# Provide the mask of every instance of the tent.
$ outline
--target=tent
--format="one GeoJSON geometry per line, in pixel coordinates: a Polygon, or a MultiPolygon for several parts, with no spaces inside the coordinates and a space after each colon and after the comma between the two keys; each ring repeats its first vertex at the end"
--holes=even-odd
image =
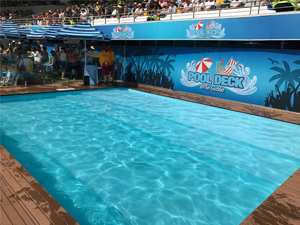
{"type": "Polygon", "coordinates": [[[15,39],[26,37],[31,31],[31,29],[30,28],[22,27],[10,21],[6,21],[2,23],[0,23],[0,37],[3,37],[15,39]]]}
{"type": "Polygon", "coordinates": [[[46,38],[48,39],[52,39],[56,38],[56,32],[57,32],[63,28],[63,26],[59,24],[55,23],[49,26],[45,27],[30,33],[30,34],[27,35],[28,40],[29,39],[42,39],[46,38]]]}
{"type": "MultiPolygon", "coordinates": [[[[106,35],[90,25],[88,22],[83,22],[74,26],[68,26],[63,28],[59,31],[56,34],[56,38],[59,39],[67,39],[84,40],[84,46],[86,50],[86,40],[93,40],[106,41],[110,41],[110,37],[106,35]]],[[[85,67],[84,76],[86,73],[86,53],[85,56],[85,67]]]]}

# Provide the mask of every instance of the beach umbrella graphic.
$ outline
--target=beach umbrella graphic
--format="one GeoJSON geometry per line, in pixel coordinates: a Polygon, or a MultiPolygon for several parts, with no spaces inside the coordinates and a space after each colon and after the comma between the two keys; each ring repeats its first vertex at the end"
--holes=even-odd
{"type": "Polygon", "coordinates": [[[200,30],[203,26],[203,22],[198,22],[195,26],[194,28],[197,30],[200,30]]]}
{"type": "Polygon", "coordinates": [[[121,26],[118,26],[116,30],[118,32],[122,31],[121,30],[121,26]]]}
{"type": "Polygon", "coordinates": [[[212,63],[212,62],[210,58],[205,58],[201,60],[197,63],[195,69],[196,67],[197,72],[202,73],[206,71],[211,67],[212,63]]]}

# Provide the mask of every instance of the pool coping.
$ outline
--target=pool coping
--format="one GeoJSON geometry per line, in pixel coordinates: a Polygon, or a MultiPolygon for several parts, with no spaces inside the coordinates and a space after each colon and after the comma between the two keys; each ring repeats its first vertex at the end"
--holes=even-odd
{"type": "Polygon", "coordinates": [[[1,180],[1,224],[7,224],[5,225],[14,224],[23,225],[39,224],[48,225],[52,224],[59,225],[78,225],[78,222],[54,199],[42,186],[1,144],[0,143],[0,148],[1,162],[0,160],[1,180]]]}

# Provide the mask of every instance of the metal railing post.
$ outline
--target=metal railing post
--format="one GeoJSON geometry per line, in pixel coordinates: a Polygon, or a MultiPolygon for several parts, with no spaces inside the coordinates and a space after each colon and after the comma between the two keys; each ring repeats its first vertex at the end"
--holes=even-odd
{"type": "Polygon", "coordinates": [[[195,17],[195,7],[193,7],[193,20],[195,17]]]}
{"type": "Polygon", "coordinates": [[[250,12],[250,16],[252,13],[252,9],[253,1],[251,1],[250,12]]]}
{"type": "Polygon", "coordinates": [[[260,10],[261,0],[259,2],[258,10],[258,14],[260,14],[260,10]]]}

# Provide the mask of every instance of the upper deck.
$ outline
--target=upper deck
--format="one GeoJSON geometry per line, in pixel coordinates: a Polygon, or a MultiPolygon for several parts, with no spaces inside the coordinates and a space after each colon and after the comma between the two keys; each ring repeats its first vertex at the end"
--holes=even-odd
{"type": "MultiPolygon", "coordinates": [[[[252,41],[263,41],[300,40],[300,30],[296,28],[300,20],[300,11],[278,12],[265,6],[256,5],[252,1],[245,3],[244,7],[231,9],[223,8],[205,11],[198,11],[195,9],[189,12],[181,13],[180,11],[175,13],[170,13],[164,10],[159,11],[162,16],[159,21],[147,21],[149,11],[139,16],[134,13],[128,17],[123,18],[121,13],[115,18],[111,18],[108,14],[101,18],[94,16],[90,16],[86,18],[91,24],[101,31],[110,36],[112,40],[209,40],[252,41]]],[[[33,24],[32,20],[14,20],[13,22],[24,25],[33,24]]],[[[78,18],[72,17],[71,19],[74,24],[79,23],[82,18],[78,18]]],[[[44,24],[51,24],[53,21],[44,18],[44,24]]],[[[33,31],[39,29],[41,26],[31,26],[33,31]]],[[[65,25],[70,25],[64,21],[57,21],[65,25]]]]}

